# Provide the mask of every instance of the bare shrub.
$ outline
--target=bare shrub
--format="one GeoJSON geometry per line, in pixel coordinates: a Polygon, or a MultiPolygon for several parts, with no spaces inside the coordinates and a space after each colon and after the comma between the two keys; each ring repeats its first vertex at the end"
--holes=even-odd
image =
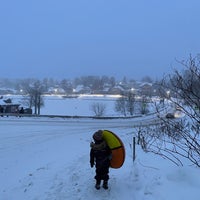
{"type": "Polygon", "coordinates": [[[160,88],[161,96],[166,95],[165,97],[170,104],[174,107],[174,112],[179,111],[185,116],[181,118],[166,119],[162,112],[158,113],[160,120],[160,124],[152,126],[142,127],[139,128],[138,132],[143,135],[146,145],[144,150],[155,153],[171,161],[177,165],[183,165],[183,158],[184,158],[191,163],[199,167],[200,167],[200,111],[200,89],[200,63],[198,59],[190,57],[188,61],[180,63],[187,69],[184,71],[179,73],[176,69],[174,74],[164,78],[160,83],[159,88],[160,88]],[[170,90],[170,95],[166,92],[170,90]]]}
{"type": "Polygon", "coordinates": [[[106,110],[106,105],[102,103],[96,102],[94,103],[92,103],[90,108],[92,108],[90,109],[94,112],[95,116],[100,117],[104,115],[106,110]]]}

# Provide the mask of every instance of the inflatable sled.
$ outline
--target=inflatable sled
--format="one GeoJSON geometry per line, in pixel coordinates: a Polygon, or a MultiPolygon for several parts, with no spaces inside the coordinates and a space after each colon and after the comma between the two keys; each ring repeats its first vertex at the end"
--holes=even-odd
{"type": "Polygon", "coordinates": [[[122,141],[121,140],[117,135],[112,132],[108,130],[103,130],[103,138],[107,143],[112,152],[112,157],[110,165],[111,168],[120,168],[123,164],[125,160],[125,148],[122,141]]]}

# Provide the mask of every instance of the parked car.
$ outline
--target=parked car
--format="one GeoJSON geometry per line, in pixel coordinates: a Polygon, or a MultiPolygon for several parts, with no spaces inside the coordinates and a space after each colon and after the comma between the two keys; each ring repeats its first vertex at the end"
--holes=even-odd
{"type": "Polygon", "coordinates": [[[175,118],[174,113],[167,113],[165,117],[168,118],[172,119],[175,118]]]}
{"type": "Polygon", "coordinates": [[[30,108],[25,108],[24,110],[24,114],[32,114],[32,109],[30,108]]]}

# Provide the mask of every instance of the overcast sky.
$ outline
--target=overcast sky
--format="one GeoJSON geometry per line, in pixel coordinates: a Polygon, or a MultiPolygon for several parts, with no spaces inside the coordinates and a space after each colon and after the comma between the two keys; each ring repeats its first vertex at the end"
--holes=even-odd
{"type": "Polygon", "coordinates": [[[103,75],[114,76],[119,78],[125,76],[129,78],[139,79],[147,75],[153,78],[162,77],[163,74],[170,73],[177,64],[175,60],[181,60],[188,59],[190,54],[196,56],[200,51],[200,0],[89,0],[0,0],[0,78],[43,78],[47,77],[51,78],[70,78],[88,75],[103,75]]]}

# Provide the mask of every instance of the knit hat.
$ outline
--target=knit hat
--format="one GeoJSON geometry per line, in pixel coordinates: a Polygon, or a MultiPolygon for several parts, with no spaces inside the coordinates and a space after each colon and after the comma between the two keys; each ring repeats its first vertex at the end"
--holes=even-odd
{"type": "Polygon", "coordinates": [[[93,139],[96,141],[101,141],[103,138],[103,134],[102,136],[103,131],[101,130],[99,130],[93,134],[93,139]]]}

